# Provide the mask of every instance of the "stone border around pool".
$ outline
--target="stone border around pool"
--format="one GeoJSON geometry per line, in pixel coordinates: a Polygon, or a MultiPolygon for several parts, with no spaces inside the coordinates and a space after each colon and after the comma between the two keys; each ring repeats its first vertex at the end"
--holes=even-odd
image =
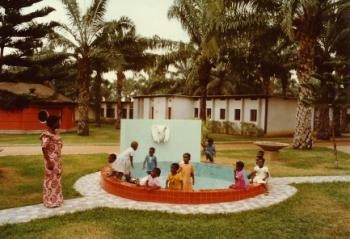
{"type": "Polygon", "coordinates": [[[261,194],[265,193],[265,189],[258,184],[250,185],[247,190],[223,189],[208,189],[196,190],[192,192],[175,191],[166,189],[161,189],[152,191],[148,191],[144,188],[130,183],[120,181],[112,177],[107,176],[107,175],[103,169],[101,172],[101,187],[108,193],[132,200],[139,201],[180,204],[202,204],[217,203],[237,201],[257,196],[261,194]]]}

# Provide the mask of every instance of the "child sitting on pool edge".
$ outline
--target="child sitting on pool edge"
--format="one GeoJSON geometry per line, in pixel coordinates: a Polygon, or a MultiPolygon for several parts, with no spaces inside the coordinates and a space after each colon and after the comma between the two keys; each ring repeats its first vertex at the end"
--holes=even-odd
{"type": "Polygon", "coordinates": [[[179,167],[180,167],[178,163],[172,163],[171,165],[171,169],[168,175],[165,188],[169,189],[170,190],[182,190],[183,188],[183,183],[182,178],[180,173],[178,173],[179,167]]]}
{"type": "Polygon", "coordinates": [[[257,164],[254,168],[254,172],[252,177],[252,181],[253,183],[257,183],[264,187],[266,191],[265,195],[269,194],[268,193],[267,179],[269,178],[270,174],[269,175],[269,170],[267,166],[264,166],[265,160],[262,156],[261,158],[257,159],[257,164]]]}
{"type": "Polygon", "coordinates": [[[154,168],[149,175],[141,179],[139,185],[142,186],[146,187],[147,190],[150,191],[156,190],[161,188],[160,186],[160,182],[159,177],[161,173],[161,170],[158,168],[154,168]]]}
{"type": "Polygon", "coordinates": [[[241,161],[237,161],[236,164],[236,166],[234,170],[234,175],[235,183],[229,186],[229,188],[234,189],[242,190],[246,190],[247,189],[247,185],[244,178],[244,163],[241,161]]]}

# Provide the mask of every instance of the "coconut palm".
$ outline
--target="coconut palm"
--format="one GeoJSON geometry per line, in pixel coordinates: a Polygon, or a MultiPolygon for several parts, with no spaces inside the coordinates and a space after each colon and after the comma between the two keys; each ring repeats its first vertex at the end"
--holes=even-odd
{"type": "Polygon", "coordinates": [[[122,91],[123,83],[126,78],[125,75],[125,71],[135,71],[137,72],[151,67],[154,65],[156,58],[156,54],[146,50],[166,47],[170,47],[174,42],[163,40],[156,36],[152,38],[147,38],[137,35],[134,23],[128,17],[123,17],[116,21],[108,22],[101,36],[102,42],[109,50],[109,57],[112,59],[122,59],[114,65],[114,69],[117,73],[116,88],[117,115],[116,124],[116,128],[120,128],[120,122],[122,115],[122,107],[121,103],[122,99],[122,91]]]}
{"type": "Polygon", "coordinates": [[[91,64],[91,59],[100,52],[94,46],[96,40],[101,32],[104,28],[104,22],[103,18],[105,14],[107,0],[93,0],[90,6],[84,14],[81,13],[79,6],[76,0],[62,0],[69,21],[68,24],[61,24],[58,32],[52,40],[53,44],[61,46],[72,52],[77,62],[78,72],[78,83],[79,87],[78,98],[78,109],[79,117],[77,131],[78,135],[89,135],[88,114],[88,109],[90,101],[90,96],[89,89],[91,81],[91,75],[92,71],[91,64]]]}

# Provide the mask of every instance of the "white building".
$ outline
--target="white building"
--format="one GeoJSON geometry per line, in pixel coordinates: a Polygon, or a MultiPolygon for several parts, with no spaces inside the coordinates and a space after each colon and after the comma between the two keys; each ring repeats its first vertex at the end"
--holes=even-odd
{"type": "MultiPolygon", "coordinates": [[[[297,106],[297,99],[289,97],[265,96],[237,95],[232,95],[228,96],[209,96],[207,99],[207,107],[206,112],[208,120],[219,121],[227,121],[235,123],[239,126],[242,122],[255,124],[256,126],[264,131],[265,135],[275,136],[280,135],[290,135],[294,132],[295,124],[295,118],[297,106]]],[[[146,95],[142,96],[133,96],[133,115],[135,119],[190,119],[199,118],[199,97],[176,95],[146,95]]]]}

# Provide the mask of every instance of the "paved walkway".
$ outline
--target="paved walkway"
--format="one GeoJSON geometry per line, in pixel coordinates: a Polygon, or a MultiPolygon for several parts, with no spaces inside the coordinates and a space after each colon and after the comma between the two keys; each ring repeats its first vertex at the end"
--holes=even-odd
{"type": "MultiPolygon", "coordinates": [[[[95,154],[102,153],[119,152],[119,144],[114,144],[110,145],[65,145],[62,149],[62,154],[95,154]]],[[[0,156],[30,155],[38,155],[42,154],[41,148],[39,144],[37,145],[24,145],[6,146],[0,147],[0,156]]],[[[249,149],[254,149],[258,150],[260,148],[252,143],[238,143],[240,144],[234,143],[230,144],[226,143],[217,143],[216,146],[217,150],[233,150],[238,149],[236,150],[249,149]]],[[[350,144],[347,142],[339,142],[338,150],[343,152],[350,153],[350,144]]],[[[315,146],[332,148],[333,147],[331,143],[326,143],[320,142],[322,143],[316,143],[315,146]]]]}
{"type": "Polygon", "coordinates": [[[36,219],[77,212],[100,207],[104,207],[139,210],[150,210],[184,214],[191,214],[202,213],[206,214],[225,213],[234,213],[266,207],[279,203],[294,195],[298,189],[288,184],[295,183],[317,183],[341,181],[342,182],[350,182],[350,176],[327,176],[305,177],[296,177],[274,178],[270,180],[270,192],[268,196],[261,195],[253,198],[239,201],[222,203],[193,205],[185,204],[169,204],[146,202],[141,202],[127,199],[106,193],[100,186],[100,173],[96,172],[85,176],[81,178],[75,183],[74,188],[84,196],[80,198],[66,200],[63,206],[59,208],[47,209],[41,204],[16,208],[0,210],[0,225],[20,223],[27,222],[36,219]]]}

